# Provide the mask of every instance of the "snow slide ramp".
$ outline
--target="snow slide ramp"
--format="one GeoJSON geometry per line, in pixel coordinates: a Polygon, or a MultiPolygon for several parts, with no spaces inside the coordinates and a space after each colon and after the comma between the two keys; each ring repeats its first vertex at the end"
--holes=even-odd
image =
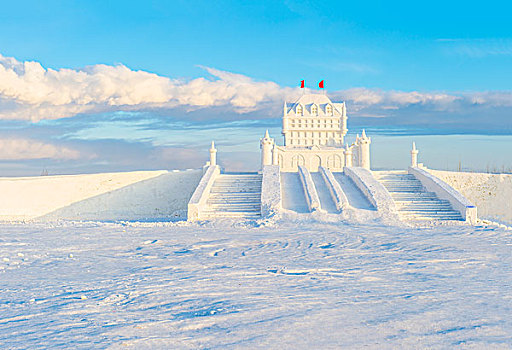
{"type": "Polygon", "coordinates": [[[329,188],[320,172],[312,172],[311,176],[315,186],[320,202],[321,209],[322,209],[328,213],[336,213],[340,212],[337,209],[336,204],[333,200],[329,188]]]}
{"type": "Polygon", "coordinates": [[[299,213],[308,213],[309,211],[303,187],[298,172],[282,172],[281,175],[281,187],[283,206],[284,209],[292,211],[299,213]]]}

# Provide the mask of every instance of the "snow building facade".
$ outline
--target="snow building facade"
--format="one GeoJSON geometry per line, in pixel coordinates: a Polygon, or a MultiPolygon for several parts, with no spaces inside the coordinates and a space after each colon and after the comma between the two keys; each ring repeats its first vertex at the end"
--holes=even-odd
{"type": "Polygon", "coordinates": [[[344,145],[345,137],[348,131],[347,126],[347,111],[345,102],[332,102],[325,94],[305,94],[293,103],[284,102],[282,125],[282,134],[284,138],[284,145],[280,146],[276,144],[274,139],[266,132],[264,136],[260,141],[261,151],[261,166],[270,165],[279,165],[281,172],[297,172],[299,166],[303,166],[312,172],[317,172],[321,166],[336,171],[342,171],[345,166],[357,166],[370,169],[370,147],[371,139],[367,137],[364,131],[361,136],[357,136],[356,141],[350,145],[344,145]]]}

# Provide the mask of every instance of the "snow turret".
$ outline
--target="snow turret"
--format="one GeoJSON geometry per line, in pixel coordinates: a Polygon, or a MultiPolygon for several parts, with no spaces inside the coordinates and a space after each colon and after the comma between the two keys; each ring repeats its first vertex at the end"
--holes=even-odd
{"type": "Polygon", "coordinates": [[[359,166],[364,168],[370,170],[370,147],[371,139],[367,137],[364,129],[363,129],[361,137],[359,139],[359,166]]]}
{"type": "Polygon", "coordinates": [[[272,139],[269,135],[269,133],[267,129],[264,136],[265,137],[260,140],[261,156],[261,166],[262,168],[267,165],[272,165],[273,161],[273,154],[272,156],[274,145],[274,139],[272,139]]]}

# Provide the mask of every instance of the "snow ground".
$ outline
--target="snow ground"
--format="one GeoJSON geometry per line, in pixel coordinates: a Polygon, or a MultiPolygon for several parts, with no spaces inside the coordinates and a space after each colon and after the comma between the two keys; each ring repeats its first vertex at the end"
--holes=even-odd
{"type": "Polygon", "coordinates": [[[0,224],[0,348],[10,349],[181,348],[258,348],[443,349],[512,349],[512,253],[512,232],[490,227],[450,226],[418,229],[401,226],[385,226],[378,222],[368,224],[330,223],[291,219],[267,225],[220,223],[133,223],[65,222],[54,224],[0,224]]]}

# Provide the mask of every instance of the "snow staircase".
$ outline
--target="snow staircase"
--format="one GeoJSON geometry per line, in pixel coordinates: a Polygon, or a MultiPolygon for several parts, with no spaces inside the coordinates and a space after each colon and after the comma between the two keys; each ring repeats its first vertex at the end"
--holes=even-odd
{"type": "Polygon", "coordinates": [[[463,221],[461,214],[457,211],[453,209],[449,201],[439,199],[435,193],[426,191],[419,180],[405,171],[380,171],[373,174],[386,188],[395,202],[396,208],[399,214],[403,219],[417,221],[463,221]]]}
{"type": "Polygon", "coordinates": [[[209,197],[207,201],[207,208],[204,212],[204,218],[242,218],[253,219],[261,217],[261,193],[262,175],[255,173],[226,173],[218,175],[211,189],[209,197]]]}

